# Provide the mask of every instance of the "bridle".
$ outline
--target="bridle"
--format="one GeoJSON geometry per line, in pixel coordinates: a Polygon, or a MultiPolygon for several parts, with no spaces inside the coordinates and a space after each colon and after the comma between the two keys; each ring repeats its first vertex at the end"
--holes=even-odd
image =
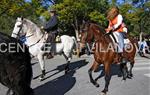
{"type": "MultiPolygon", "coordinates": [[[[20,28],[18,32],[19,33],[11,33],[15,35],[16,35],[19,40],[20,36],[21,38],[20,33],[23,27],[23,22],[19,21],[22,23],[16,27],[20,27],[20,28]]],[[[31,47],[35,45],[41,41],[41,40],[44,36],[44,33],[41,38],[33,44],[27,47],[31,47]]],[[[35,35],[34,34],[34,33],[30,35],[26,36],[26,32],[25,34],[24,32],[25,35],[24,35],[26,38],[27,39],[35,35]]]]}
{"type": "Polygon", "coordinates": [[[16,26],[20,28],[19,29],[18,33],[12,33],[12,34],[17,36],[18,40],[20,37],[20,33],[23,27],[23,23],[24,22],[18,21],[22,23],[20,24],[22,25],[16,26]]]}
{"type": "MultiPolygon", "coordinates": [[[[84,34],[84,39],[86,40],[83,41],[81,38],[81,43],[84,44],[85,44],[85,41],[86,42],[89,35],[88,34],[88,30],[90,25],[89,23],[88,28],[86,28],[82,29],[82,31],[84,34]]],[[[81,36],[82,36],[82,35],[81,34],[81,36]]]]}

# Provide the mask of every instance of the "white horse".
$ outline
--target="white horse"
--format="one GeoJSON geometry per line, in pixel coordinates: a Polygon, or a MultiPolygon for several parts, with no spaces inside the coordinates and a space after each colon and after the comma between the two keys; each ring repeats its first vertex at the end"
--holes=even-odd
{"type": "Polygon", "coordinates": [[[49,52],[53,52],[55,54],[63,54],[67,62],[67,64],[65,68],[65,75],[69,70],[69,64],[72,57],[72,55],[73,49],[76,44],[76,41],[74,37],[69,37],[71,36],[64,35],[60,37],[61,41],[61,43],[57,43],[51,44],[51,46],[49,47],[51,47],[50,51],[46,52],[48,51],[42,51],[41,49],[45,43],[47,36],[47,34],[41,31],[39,27],[36,24],[25,18],[20,18],[18,17],[15,24],[14,29],[11,36],[15,38],[18,38],[22,35],[24,35],[26,39],[25,43],[28,47],[31,54],[32,55],[36,57],[37,57],[38,61],[39,61],[41,70],[42,70],[42,75],[41,73],[40,79],[44,78],[45,74],[45,68],[44,55],[49,52]]]}

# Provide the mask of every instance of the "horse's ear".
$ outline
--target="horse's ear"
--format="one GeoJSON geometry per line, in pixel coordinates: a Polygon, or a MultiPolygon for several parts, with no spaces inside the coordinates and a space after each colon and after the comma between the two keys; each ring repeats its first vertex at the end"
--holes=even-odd
{"type": "Polygon", "coordinates": [[[23,17],[22,15],[21,18],[22,22],[24,18],[23,17]]]}

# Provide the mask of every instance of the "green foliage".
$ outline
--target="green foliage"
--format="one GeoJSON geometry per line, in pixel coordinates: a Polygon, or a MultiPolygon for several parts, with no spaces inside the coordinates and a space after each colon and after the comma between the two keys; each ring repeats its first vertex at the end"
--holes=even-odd
{"type": "Polygon", "coordinates": [[[145,34],[149,34],[149,29],[150,31],[149,24],[150,26],[150,21],[148,17],[149,17],[148,15],[150,10],[149,9],[150,7],[148,7],[150,2],[145,2],[142,0],[141,1],[137,0],[133,0],[132,2],[134,3],[130,3],[130,2],[120,5],[120,11],[122,15],[123,15],[125,20],[124,20],[126,24],[128,27],[130,34],[134,35],[138,35],[140,32],[144,32],[145,34]],[[138,7],[135,7],[136,6],[138,7]]]}
{"type": "Polygon", "coordinates": [[[62,28],[65,28],[65,29],[62,29],[66,31],[70,31],[70,28],[74,27],[74,29],[77,29],[78,31],[79,25],[78,24],[81,23],[82,19],[88,15],[86,13],[87,13],[87,5],[84,3],[84,0],[82,0],[80,1],[80,0],[64,0],[62,3],[57,4],[54,6],[56,9],[59,15],[60,23],[63,23],[63,25],[60,25],[60,26],[63,26],[62,28]],[[66,27],[70,27],[69,29],[66,29],[66,27]],[[66,25],[66,27],[64,27],[64,24],[66,25]]]}
{"type": "Polygon", "coordinates": [[[62,24],[63,23],[63,25],[59,25],[62,26],[62,28],[66,28],[62,30],[69,31],[72,30],[73,33],[75,30],[78,30],[79,31],[79,28],[82,23],[82,20],[87,19],[88,18],[89,20],[92,20],[99,23],[100,25],[102,25],[102,26],[106,26],[106,18],[105,18],[106,16],[105,16],[105,13],[108,7],[108,3],[107,0],[64,0],[62,2],[55,5],[54,7],[57,9],[59,16],[59,18],[61,22],[60,22],[62,24]],[[64,27],[64,23],[66,27],[64,27]],[[68,28],[67,30],[66,27],[68,28]],[[72,30],[74,28],[74,30],[72,30]],[[94,6],[93,5],[94,5],[94,6]],[[68,27],[69,27],[69,28],[68,27]],[[70,29],[71,28],[71,29],[70,29]]]}
{"type": "Polygon", "coordinates": [[[35,22],[35,23],[39,23],[40,21],[39,22],[39,17],[43,11],[44,12],[46,10],[41,4],[43,3],[40,3],[44,1],[42,0],[33,0],[30,2],[25,2],[25,0],[0,0],[0,21],[2,22],[0,26],[1,33],[2,32],[6,32],[4,33],[10,34],[12,31],[15,23],[15,19],[19,16],[24,16],[22,17],[28,18],[35,22]]]}
{"type": "Polygon", "coordinates": [[[13,20],[13,18],[9,16],[3,15],[5,16],[0,16],[0,23],[1,21],[0,26],[0,32],[3,32],[7,34],[11,34],[10,33],[12,30],[13,29],[15,20],[13,20]]]}
{"type": "Polygon", "coordinates": [[[91,19],[93,21],[98,23],[102,26],[106,26],[107,25],[106,20],[107,22],[106,17],[104,14],[102,14],[99,12],[95,10],[96,11],[91,12],[89,15],[89,16],[91,19]]]}
{"type": "Polygon", "coordinates": [[[41,25],[41,21],[39,19],[42,15],[47,21],[50,17],[48,10],[52,7],[56,8],[57,12],[60,22],[60,28],[67,34],[73,34],[74,36],[74,31],[77,30],[79,31],[79,28],[82,23],[83,19],[89,19],[96,22],[100,25],[104,27],[108,27],[108,22],[106,18],[106,13],[109,8],[116,5],[119,7],[120,11],[124,18],[124,22],[125,22],[131,35],[137,35],[141,32],[143,32],[146,34],[150,34],[150,1],[148,0],[123,0],[123,3],[118,3],[119,0],[52,0],[55,1],[55,5],[52,6],[48,3],[52,1],[50,0],[32,0],[29,2],[24,1],[26,0],[0,0],[0,30],[5,33],[10,34],[13,29],[16,17],[21,16],[22,16],[31,20],[39,25],[41,25]]]}

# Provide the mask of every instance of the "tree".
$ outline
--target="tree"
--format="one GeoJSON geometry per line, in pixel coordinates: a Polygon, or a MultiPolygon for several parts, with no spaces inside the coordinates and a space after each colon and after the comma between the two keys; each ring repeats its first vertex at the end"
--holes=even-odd
{"type": "Polygon", "coordinates": [[[149,34],[150,32],[149,33],[150,29],[150,18],[149,20],[150,12],[150,1],[148,0],[133,0],[133,5],[136,6],[137,12],[136,10],[136,14],[139,18],[138,25],[140,31],[138,31],[142,34],[149,34]],[[142,32],[144,33],[141,33],[142,32]]]}
{"type": "Polygon", "coordinates": [[[9,34],[11,33],[15,23],[15,19],[19,16],[22,16],[31,20],[34,22],[38,23],[40,22],[39,19],[38,19],[42,12],[46,10],[45,6],[43,6],[43,0],[33,0],[29,2],[26,2],[26,0],[1,0],[0,3],[0,22],[1,20],[0,29],[1,31],[6,33],[9,34]]]}
{"type": "MultiPolygon", "coordinates": [[[[59,22],[63,25],[60,25],[66,33],[67,32],[73,29],[74,29],[77,39],[78,39],[78,33],[80,29],[80,24],[81,26],[82,22],[85,18],[89,18],[89,19],[99,23],[99,24],[104,26],[105,24],[106,26],[105,19],[105,14],[104,14],[106,11],[108,7],[108,5],[107,7],[108,3],[107,0],[64,0],[60,3],[54,5],[56,6],[53,6],[57,9],[59,16],[59,18],[61,22],[59,22]],[[103,22],[104,20],[104,24],[103,22]],[[64,26],[65,24],[65,28],[64,26]]],[[[71,31],[72,33],[69,34],[73,34],[73,32],[74,31],[71,31]]]]}

